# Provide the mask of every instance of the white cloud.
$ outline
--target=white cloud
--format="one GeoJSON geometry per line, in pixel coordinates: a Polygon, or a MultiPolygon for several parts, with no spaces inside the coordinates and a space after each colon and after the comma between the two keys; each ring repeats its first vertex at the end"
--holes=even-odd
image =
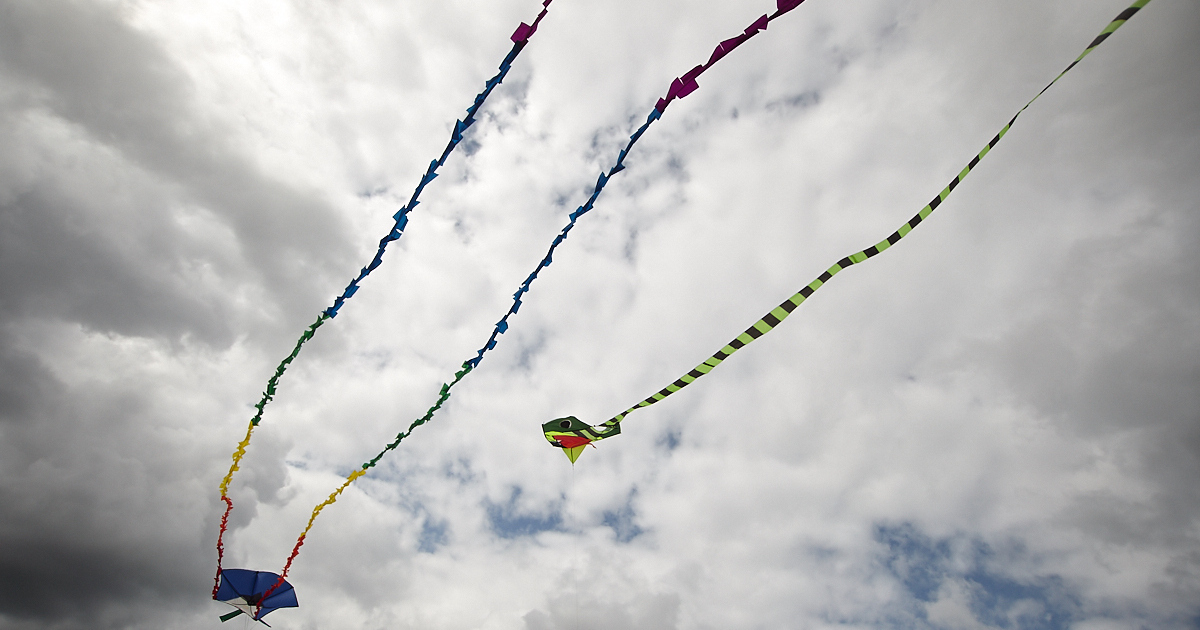
{"type": "MultiPolygon", "coordinates": [[[[629,417],[623,435],[587,451],[574,469],[538,435],[541,422],[567,413],[597,423],[671,382],[841,257],[880,240],[914,214],[1123,7],[1079,0],[987,4],[881,0],[808,1],[704,74],[699,91],[667,108],[536,282],[507,334],[440,412],[322,515],[291,573],[302,607],[271,614],[275,627],[450,628],[1019,627],[1047,611],[1054,627],[1194,626],[1200,570],[1195,479],[1200,463],[1200,296],[1196,289],[1198,98],[1195,6],[1154,1],[1034,104],[945,204],[895,249],[839,275],[774,331],[680,394],[629,417]]],[[[508,35],[540,2],[332,3],[20,2],[0,6],[0,358],[6,378],[0,389],[0,627],[210,627],[219,608],[208,601],[219,507],[215,489],[266,379],[303,329],[371,256],[400,206],[510,46],[508,35]]],[[[556,4],[377,270],[288,370],[236,480],[227,565],[278,571],[314,504],[434,401],[438,388],[481,344],[551,240],[671,82],[772,4],[620,1],[556,4]]]]}

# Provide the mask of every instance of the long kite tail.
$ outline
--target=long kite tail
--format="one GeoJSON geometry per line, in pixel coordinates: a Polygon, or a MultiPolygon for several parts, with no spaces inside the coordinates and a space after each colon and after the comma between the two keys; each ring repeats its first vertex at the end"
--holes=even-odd
{"type": "Polygon", "coordinates": [[[711,371],[723,361],[743,347],[773,330],[810,296],[839,272],[853,265],[870,259],[898,242],[932,213],[1006,134],[1022,112],[1026,109],[1062,77],[1151,0],[1137,0],[1114,19],[1074,61],[1016,113],[1000,131],[943,190],[906,223],[884,240],[866,249],[845,257],[829,268],[808,285],[783,302],[706,360],[669,385],[601,424],[611,426],[621,422],[631,412],[654,404],[677,392],[711,371]]]}
{"type": "Polygon", "coordinates": [[[706,64],[699,66],[673,81],[665,97],[660,98],[644,124],[633,134],[625,148],[621,150],[613,167],[606,173],[601,174],[591,195],[585,204],[569,215],[569,222],[554,239],[546,255],[514,294],[512,306],[495,326],[487,341],[474,357],[464,362],[452,381],[442,385],[437,401],[423,416],[415,421],[374,457],[352,473],[325,501],[315,507],[306,527],[298,538],[280,577],[281,584],[318,516],[324,508],[334,503],[344,490],[369,469],[374,467],[388,452],[394,450],[417,427],[429,422],[450,396],[452,388],[478,366],[485,354],[496,346],[499,335],[509,330],[508,318],[520,309],[522,295],[527,292],[540,271],[551,264],[553,252],[561,244],[580,217],[590,211],[610,178],[617,173],[625,169],[624,160],[634,145],[654,121],[659,119],[671,100],[686,96],[697,89],[696,77],[733,49],[767,27],[768,22],[799,6],[805,0],[777,0],[777,11],[769,15],[764,14],[738,36],[720,43],[706,64]]]}
{"type": "Polygon", "coordinates": [[[327,320],[336,317],[342,305],[358,291],[360,282],[381,265],[388,244],[401,238],[408,221],[408,215],[419,203],[419,197],[424,188],[437,177],[437,168],[442,166],[463,138],[463,134],[475,121],[475,116],[495,87],[501,83],[511,68],[512,64],[536,31],[552,0],[543,0],[543,8],[531,25],[522,22],[510,37],[514,45],[499,66],[499,72],[486,82],[484,90],[476,96],[464,119],[456,121],[450,140],[439,158],[432,161],[406,204],[393,215],[394,223],[387,235],[380,239],[375,256],[346,287],[330,306],[323,311],[315,322],[305,330],[289,355],[280,363],[255,407],[257,411],[250,421],[245,437],[233,453],[231,467],[220,484],[221,498],[226,505],[221,521],[217,544],[218,563],[213,592],[214,599],[219,587],[223,549],[223,538],[233,506],[228,496],[228,487],[250,442],[254,430],[261,421],[265,406],[273,399],[280,379],[289,365],[298,355],[305,343],[313,337],[317,329],[327,320]]]}

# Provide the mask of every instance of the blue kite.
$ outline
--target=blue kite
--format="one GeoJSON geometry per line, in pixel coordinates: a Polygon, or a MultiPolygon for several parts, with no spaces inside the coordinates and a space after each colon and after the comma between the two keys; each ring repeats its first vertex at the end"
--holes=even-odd
{"type": "Polygon", "coordinates": [[[220,575],[221,580],[215,599],[234,607],[236,611],[220,616],[221,621],[224,622],[243,614],[270,627],[261,618],[277,609],[287,607],[298,607],[298,602],[293,586],[275,573],[242,569],[223,569],[220,575]]]}

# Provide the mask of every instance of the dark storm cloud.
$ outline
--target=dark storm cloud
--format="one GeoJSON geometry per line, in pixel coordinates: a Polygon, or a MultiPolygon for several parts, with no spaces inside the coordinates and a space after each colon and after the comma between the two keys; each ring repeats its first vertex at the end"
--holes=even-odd
{"type": "MultiPolygon", "coordinates": [[[[115,4],[40,0],[0,2],[0,370],[0,627],[133,627],[167,613],[176,619],[208,603],[195,597],[211,578],[211,533],[215,507],[194,473],[221,459],[200,433],[212,416],[186,400],[198,384],[211,385],[214,377],[191,373],[178,388],[156,379],[143,367],[82,376],[72,363],[97,357],[52,351],[55,336],[94,335],[119,362],[125,340],[148,339],[149,356],[174,361],[186,354],[179,343],[197,341],[224,349],[278,303],[283,326],[269,325],[288,334],[316,312],[330,289],[325,268],[346,261],[344,225],[321,197],[265,175],[196,104],[189,77],[165,54],[157,41],[127,25],[115,4]],[[260,304],[235,297],[246,292],[259,296],[260,304]]],[[[268,499],[283,481],[283,464],[269,462],[266,469],[247,471],[251,487],[240,495],[268,499]]],[[[233,525],[254,517],[253,500],[246,500],[233,525]]]]}
{"type": "Polygon", "coordinates": [[[228,342],[231,332],[218,304],[197,295],[172,274],[181,263],[162,249],[188,238],[154,208],[145,208],[138,225],[127,226],[134,232],[131,238],[116,239],[106,230],[111,224],[101,208],[107,202],[67,197],[48,181],[22,193],[0,207],[0,307],[7,318],[54,317],[81,322],[94,329],[141,336],[194,334],[203,339],[228,342]]]}
{"type": "MultiPolygon", "coordinates": [[[[221,455],[205,443],[205,419],[212,416],[187,399],[187,382],[173,386],[145,373],[129,375],[113,383],[91,375],[82,382],[65,383],[35,356],[11,348],[22,344],[5,335],[0,363],[5,369],[6,390],[1,391],[0,463],[0,627],[125,628],[151,622],[160,614],[177,618],[204,609],[205,600],[196,596],[211,586],[211,532],[214,525],[215,501],[204,501],[206,485],[195,474],[221,455]]],[[[284,482],[283,469],[267,441],[265,466],[253,465],[235,496],[244,508],[234,519],[235,528],[255,515],[255,499],[271,501],[284,482]]],[[[191,377],[209,381],[202,373],[191,377]]]]}
{"type": "MultiPolygon", "coordinates": [[[[83,2],[18,1],[0,7],[0,65],[9,95],[0,114],[11,160],[34,170],[19,181],[0,182],[8,191],[3,197],[4,305],[10,314],[62,317],[122,334],[176,336],[187,332],[221,343],[230,341],[229,319],[220,313],[229,307],[221,295],[198,296],[180,277],[191,265],[212,268],[231,290],[248,280],[288,288],[275,295],[289,306],[315,310],[313,279],[322,277],[329,262],[345,262],[345,240],[341,223],[316,194],[273,181],[232,148],[224,132],[198,111],[189,79],[165,54],[156,41],[125,24],[113,7],[83,2]],[[187,211],[207,216],[232,234],[232,252],[217,250],[182,225],[187,211]],[[70,152],[50,151],[55,133],[74,136],[70,152]]],[[[310,314],[288,316],[293,325],[310,314]]]]}
{"type": "Polygon", "coordinates": [[[206,567],[197,566],[195,550],[184,550],[168,545],[153,545],[131,555],[130,549],[113,548],[105,541],[91,542],[72,539],[61,535],[68,532],[29,528],[28,532],[39,531],[37,536],[5,537],[4,548],[0,552],[0,569],[6,577],[0,585],[0,611],[15,620],[72,621],[82,628],[96,612],[118,601],[155,601],[170,607],[197,607],[196,598],[186,596],[204,588],[205,580],[198,578],[206,567]],[[72,571],[62,571],[69,566],[72,571]]]}
{"type": "Polygon", "coordinates": [[[96,615],[122,601],[148,599],[176,605],[185,592],[199,588],[204,569],[189,526],[171,512],[180,506],[179,497],[164,502],[161,490],[146,487],[148,481],[184,489],[189,484],[166,454],[173,446],[140,430],[148,411],[148,401],[132,387],[100,391],[90,388],[68,388],[34,358],[15,352],[4,343],[5,380],[18,387],[16,397],[4,391],[4,423],[0,425],[0,575],[0,627],[7,627],[3,620],[65,623],[65,627],[121,627],[119,620],[111,624],[96,620],[96,615]]]}
{"type": "Polygon", "coordinates": [[[14,424],[30,420],[44,403],[52,398],[55,391],[53,377],[35,356],[15,349],[7,341],[7,335],[0,334],[0,373],[5,376],[0,381],[0,422],[14,424]]]}

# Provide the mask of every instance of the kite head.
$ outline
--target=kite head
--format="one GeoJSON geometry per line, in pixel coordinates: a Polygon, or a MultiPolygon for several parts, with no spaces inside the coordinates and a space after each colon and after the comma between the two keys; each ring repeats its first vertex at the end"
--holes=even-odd
{"type": "Polygon", "coordinates": [[[586,446],[591,443],[620,433],[620,427],[619,423],[611,421],[594,426],[584,423],[573,416],[569,416],[551,421],[541,425],[546,438],[551,445],[562,449],[573,464],[586,446]]]}

